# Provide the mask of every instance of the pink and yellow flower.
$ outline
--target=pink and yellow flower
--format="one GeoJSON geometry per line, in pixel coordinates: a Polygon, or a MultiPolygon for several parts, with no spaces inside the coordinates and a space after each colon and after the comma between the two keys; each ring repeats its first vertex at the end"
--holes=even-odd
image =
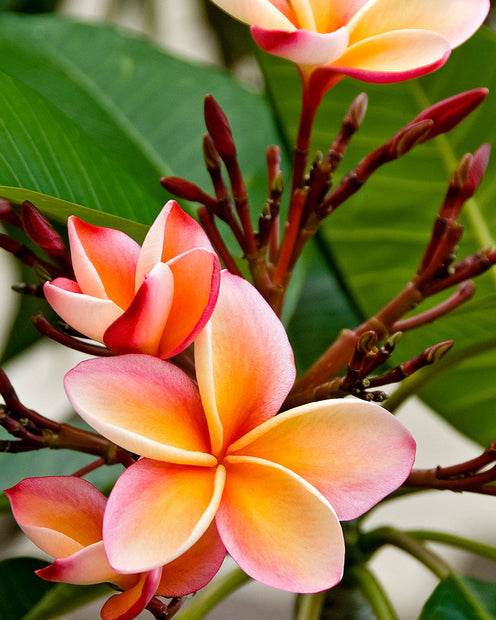
{"type": "Polygon", "coordinates": [[[76,281],[60,278],[45,284],[45,296],[56,312],[74,329],[119,353],[140,352],[164,358],[172,357],[186,348],[207,322],[214,308],[218,293],[220,276],[220,264],[203,229],[172,200],[164,208],[150,229],[141,248],[135,241],[120,231],[91,225],[75,217],[69,217],[68,228],[72,260],[76,281]]]}
{"type": "Polygon", "coordinates": [[[56,560],[50,565],[36,572],[39,576],[48,581],[83,585],[110,583],[123,591],[110,597],[103,607],[101,613],[102,620],[131,620],[140,614],[155,595],[171,597],[189,594],[198,590],[208,583],[218,571],[225,557],[225,548],[220,542],[213,523],[195,544],[183,555],[167,566],[157,568],[137,574],[119,574],[110,565],[107,559],[102,538],[102,527],[107,500],[103,494],[87,481],[72,477],[28,478],[6,492],[15,518],[26,535],[42,550],[56,560]]]}
{"type": "Polygon", "coordinates": [[[222,545],[246,573],[265,584],[294,592],[315,592],[334,586],[343,576],[344,544],[340,521],[356,518],[398,487],[412,470],[416,444],[402,425],[379,405],[352,400],[325,401],[293,409],[276,416],[294,381],[295,371],[292,351],[283,327],[266,302],[248,282],[223,271],[218,303],[211,319],[194,344],[198,385],[174,365],[143,354],[85,361],[65,376],[67,396],[81,416],[104,436],[143,457],[123,473],[112,490],[105,514],[103,533],[105,548],[111,565],[122,574],[151,571],[178,558],[200,540],[215,522],[222,545]]]}
{"type": "Polygon", "coordinates": [[[483,23],[490,9],[490,0],[212,0],[220,7],[238,19],[250,25],[252,34],[257,44],[266,51],[295,62],[306,75],[317,69],[332,79],[345,75],[370,82],[394,82],[420,76],[438,68],[446,62],[452,49],[466,41],[483,23]]]}

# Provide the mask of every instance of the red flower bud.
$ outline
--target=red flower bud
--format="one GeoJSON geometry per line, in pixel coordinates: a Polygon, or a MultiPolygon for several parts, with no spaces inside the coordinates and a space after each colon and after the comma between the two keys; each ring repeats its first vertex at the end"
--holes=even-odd
{"type": "Polygon", "coordinates": [[[205,98],[204,112],[206,125],[218,152],[222,158],[232,158],[236,157],[237,153],[233,138],[232,131],[228,120],[222,109],[213,96],[210,95],[205,98]]]}
{"type": "Polygon", "coordinates": [[[38,245],[49,257],[60,257],[66,255],[66,247],[61,237],[49,222],[31,202],[27,201],[22,204],[21,211],[21,215],[23,227],[26,233],[36,245],[38,245]]]}

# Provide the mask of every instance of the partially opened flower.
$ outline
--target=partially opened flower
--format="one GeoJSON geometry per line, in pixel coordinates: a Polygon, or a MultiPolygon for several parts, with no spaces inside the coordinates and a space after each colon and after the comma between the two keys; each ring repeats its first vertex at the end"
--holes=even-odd
{"type": "Polygon", "coordinates": [[[395,82],[422,75],[442,66],[448,58],[452,49],[465,41],[481,26],[490,8],[490,0],[212,0],[222,9],[251,26],[252,36],[262,49],[295,62],[307,76],[318,68],[321,78],[326,77],[330,84],[344,75],[371,82],[395,82]]]}
{"type": "Polygon", "coordinates": [[[344,542],[339,520],[354,519],[398,487],[411,471],[416,444],[402,425],[379,405],[353,400],[338,400],[315,403],[276,416],[295,378],[293,354],[282,325],[256,290],[244,280],[223,271],[219,299],[211,319],[194,344],[198,386],[174,365],[143,354],[85,361],[66,375],[66,392],[79,414],[103,435],[143,457],[124,472],[111,493],[104,519],[104,543],[111,566],[123,573],[147,572],[175,559],[195,544],[215,521],[222,543],[244,571],[265,584],[294,592],[315,592],[331,587],[341,579],[344,560],[344,542]]]}
{"type": "Polygon", "coordinates": [[[75,217],[69,218],[68,227],[72,262],[77,282],[62,277],[45,284],[44,291],[47,299],[57,313],[72,327],[84,335],[103,343],[116,352],[140,352],[165,358],[176,355],[186,348],[209,319],[218,295],[220,272],[220,264],[203,229],[172,200],[164,208],[149,231],[141,249],[135,241],[120,231],[91,225],[75,217]]]}
{"type": "Polygon", "coordinates": [[[131,620],[140,614],[156,594],[160,596],[182,596],[196,591],[208,583],[217,572],[225,556],[225,549],[219,541],[214,525],[210,526],[194,546],[169,566],[156,568],[139,574],[119,574],[109,565],[102,540],[102,528],[105,508],[107,500],[101,492],[85,480],[73,477],[28,478],[6,492],[15,518],[26,535],[41,549],[56,560],[50,565],[36,572],[40,577],[49,581],[83,585],[109,583],[123,591],[112,596],[103,607],[101,613],[102,620],[131,620]]]}

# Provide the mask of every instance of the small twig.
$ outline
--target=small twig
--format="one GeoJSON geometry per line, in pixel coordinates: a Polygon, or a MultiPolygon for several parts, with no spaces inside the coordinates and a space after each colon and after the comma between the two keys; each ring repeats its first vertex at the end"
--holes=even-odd
{"type": "Polygon", "coordinates": [[[94,471],[102,466],[106,464],[104,459],[100,457],[94,461],[76,471],[76,472],[71,475],[74,477],[83,477],[88,474],[94,471]]]}
{"type": "Polygon", "coordinates": [[[220,234],[210,209],[204,206],[199,209],[198,212],[199,219],[213,247],[218,254],[225,266],[231,273],[242,277],[242,273],[237,266],[234,258],[228,249],[220,234]]]}
{"type": "Polygon", "coordinates": [[[77,351],[91,355],[105,357],[109,357],[115,355],[112,351],[102,346],[90,344],[67,334],[53,326],[43,315],[39,314],[32,318],[33,324],[40,333],[60,344],[77,351]]]}
{"type": "Polygon", "coordinates": [[[146,609],[152,613],[156,620],[171,620],[180,610],[183,600],[182,598],[174,598],[169,601],[169,603],[165,603],[155,596],[148,605],[146,609]]]}

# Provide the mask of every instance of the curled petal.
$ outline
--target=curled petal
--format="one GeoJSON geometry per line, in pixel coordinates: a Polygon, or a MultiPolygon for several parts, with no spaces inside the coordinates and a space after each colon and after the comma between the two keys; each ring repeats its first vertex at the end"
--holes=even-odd
{"type": "Polygon", "coordinates": [[[287,0],[212,0],[216,5],[237,19],[250,25],[255,25],[267,29],[295,30],[295,26],[287,15],[291,14],[287,0]]]}
{"type": "Polygon", "coordinates": [[[333,400],[310,404],[283,413],[253,430],[231,447],[230,452],[274,461],[295,472],[319,490],[333,506],[340,520],[350,520],[358,517],[399,487],[410,473],[415,457],[415,442],[411,435],[395,417],[378,405],[354,400],[333,400]]]}
{"type": "Polygon", "coordinates": [[[139,251],[139,245],[133,240],[122,232],[108,228],[93,226],[72,215],[68,221],[68,231],[70,243],[72,263],[78,283],[85,294],[104,299],[110,299],[123,309],[127,308],[134,296],[134,281],[139,251]]]}
{"type": "Polygon", "coordinates": [[[82,548],[102,540],[102,525],[106,499],[102,493],[91,484],[83,479],[71,477],[27,478],[5,492],[10,502],[14,517],[25,534],[41,549],[53,558],[62,558],[74,554],[82,548]]]}
{"type": "Polygon", "coordinates": [[[157,591],[158,596],[171,597],[181,597],[194,593],[208,584],[215,576],[221,567],[226,554],[225,548],[219,536],[215,522],[213,522],[197,543],[177,559],[163,567],[162,578],[157,591]]]}
{"type": "Polygon", "coordinates": [[[195,358],[197,377],[203,404],[207,417],[214,455],[234,439],[276,414],[294,382],[295,370],[293,354],[284,328],[270,307],[253,286],[241,278],[223,270],[219,297],[210,321],[195,342],[195,358]]]}
{"type": "Polygon", "coordinates": [[[307,482],[282,466],[258,458],[230,456],[226,458],[226,483],[222,500],[216,519],[219,532],[228,552],[244,571],[253,578],[267,585],[292,592],[309,593],[325,590],[335,585],[341,580],[344,566],[344,542],[341,527],[334,511],[325,498],[307,482]]]}
{"type": "Polygon", "coordinates": [[[132,587],[119,594],[114,595],[106,602],[101,611],[101,616],[102,620],[132,620],[138,616],[147,606],[155,594],[161,577],[161,570],[160,568],[141,575],[137,583],[132,587]]]}
{"type": "Polygon", "coordinates": [[[108,582],[115,583],[119,581],[119,577],[115,571],[110,565],[106,556],[102,540],[78,551],[72,555],[58,560],[46,567],[37,571],[38,576],[48,581],[59,582],[80,585],[88,585],[108,582]]]}
{"type": "Polygon", "coordinates": [[[485,21],[490,9],[490,0],[412,0],[371,0],[365,4],[348,25],[352,43],[390,31],[409,29],[433,31],[448,40],[451,47],[457,47],[473,35],[485,21]]]}
{"type": "Polygon", "coordinates": [[[210,318],[217,300],[220,283],[220,264],[216,254],[200,247],[186,252],[169,261],[167,265],[172,272],[174,284],[174,294],[172,304],[160,345],[160,357],[165,359],[176,355],[188,347],[210,318]]]}
{"type": "Polygon", "coordinates": [[[172,304],[174,295],[174,282],[171,270],[166,264],[157,263],[145,279],[131,304],[126,312],[108,328],[104,335],[104,341],[107,347],[118,353],[128,353],[137,352],[152,355],[158,355],[160,344],[172,304]]]}
{"type": "Polygon", "coordinates": [[[323,65],[334,61],[344,53],[348,44],[348,32],[345,26],[333,32],[323,34],[300,29],[292,32],[281,30],[268,30],[253,25],[251,32],[255,41],[263,50],[301,65],[323,65]]]}
{"type": "Polygon", "coordinates": [[[144,572],[160,567],[173,561],[191,548],[209,528],[220,502],[224,485],[225,471],[223,467],[211,468],[181,466],[142,459],[125,471],[118,480],[109,498],[104,520],[104,539],[107,555],[112,566],[124,574],[144,572]]]}
{"type": "Polygon", "coordinates": [[[359,41],[350,47],[341,58],[327,66],[327,70],[353,77],[364,81],[382,83],[401,81],[418,77],[434,71],[444,65],[448,59],[451,51],[450,45],[446,39],[436,33],[426,30],[411,30],[391,31],[359,41]]]}
{"type": "Polygon", "coordinates": [[[202,248],[213,251],[212,247],[204,230],[195,220],[181,209],[177,202],[169,201],[164,207],[150,229],[143,243],[139,257],[136,272],[135,287],[137,291],[147,275],[158,262],[166,262],[177,256],[194,248],[202,248]]]}
{"type": "Polygon", "coordinates": [[[75,330],[96,341],[103,342],[104,334],[108,327],[122,315],[122,309],[109,299],[102,299],[83,294],[77,283],[65,278],[59,278],[44,284],[44,293],[48,302],[60,317],[75,330]]]}
{"type": "Polygon", "coordinates": [[[188,376],[174,365],[150,356],[140,355],[127,355],[109,358],[92,359],[81,363],[65,376],[65,388],[69,399],[75,409],[93,428],[112,441],[136,454],[169,462],[214,466],[217,460],[208,453],[209,447],[208,432],[197,388],[188,376]]]}

